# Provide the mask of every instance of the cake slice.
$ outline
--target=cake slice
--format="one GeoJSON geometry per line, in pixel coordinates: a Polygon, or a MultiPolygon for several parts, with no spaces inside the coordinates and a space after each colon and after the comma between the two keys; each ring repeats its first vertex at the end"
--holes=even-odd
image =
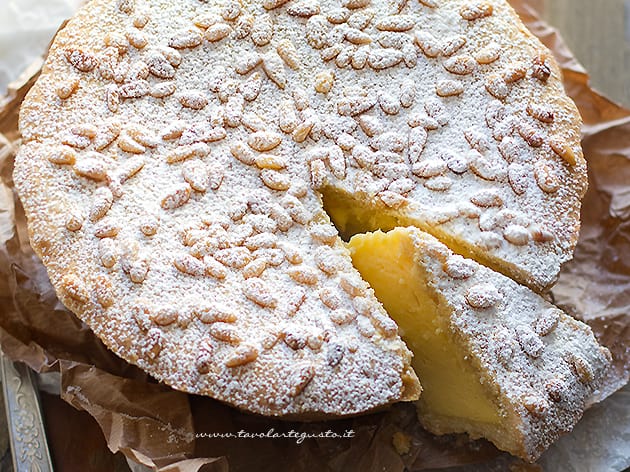
{"type": "Polygon", "coordinates": [[[506,277],[452,252],[430,235],[413,228],[397,228],[387,233],[378,232],[353,236],[349,244],[355,266],[369,283],[389,314],[398,323],[403,339],[414,353],[412,364],[423,386],[423,394],[417,403],[419,418],[426,428],[435,434],[468,433],[472,438],[486,437],[499,448],[530,461],[535,460],[559,435],[572,429],[581,416],[610,362],[608,349],[599,346],[589,327],[569,316],[536,294],[506,277]]]}

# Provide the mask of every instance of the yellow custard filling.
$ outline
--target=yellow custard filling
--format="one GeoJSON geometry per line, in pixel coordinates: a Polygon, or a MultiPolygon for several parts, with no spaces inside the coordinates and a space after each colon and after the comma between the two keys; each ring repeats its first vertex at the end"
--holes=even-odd
{"type": "Polygon", "coordinates": [[[378,232],[354,235],[348,244],[354,265],[374,290],[377,297],[388,313],[398,324],[402,337],[414,354],[412,365],[420,380],[423,390],[418,406],[420,413],[464,419],[468,423],[496,424],[500,423],[500,415],[497,407],[483,387],[479,377],[456,344],[448,327],[452,309],[442,301],[437,293],[428,286],[426,272],[416,261],[414,254],[415,249],[406,228],[398,228],[387,233],[378,232]]]}

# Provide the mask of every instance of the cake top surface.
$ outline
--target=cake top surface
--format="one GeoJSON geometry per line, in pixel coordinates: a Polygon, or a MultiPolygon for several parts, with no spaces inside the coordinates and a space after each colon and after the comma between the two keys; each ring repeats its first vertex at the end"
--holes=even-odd
{"type": "Polygon", "coordinates": [[[503,264],[526,283],[540,288],[549,284],[575,245],[580,199],[585,187],[585,165],[579,148],[578,115],[562,91],[556,65],[504,1],[305,1],[93,0],[57,35],[40,78],[23,104],[20,123],[24,144],[16,161],[15,182],[28,217],[32,245],[43,261],[62,301],[94,330],[114,352],[177,389],[208,395],[257,413],[282,415],[353,414],[417,395],[419,386],[409,366],[410,354],[396,333],[396,328],[356,270],[322,207],[319,191],[332,188],[351,193],[358,203],[376,211],[389,211],[457,237],[503,264]]]}

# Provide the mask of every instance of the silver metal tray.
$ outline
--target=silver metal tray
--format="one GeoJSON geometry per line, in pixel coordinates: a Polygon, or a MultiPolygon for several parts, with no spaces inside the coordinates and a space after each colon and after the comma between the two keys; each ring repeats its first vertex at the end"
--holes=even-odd
{"type": "Polygon", "coordinates": [[[0,367],[11,450],[15,472],[52,472],[53,468],[47,442],[43,419],[34,375],[29,367],[21,363],[15,363],[0,353],[0,367]]]}

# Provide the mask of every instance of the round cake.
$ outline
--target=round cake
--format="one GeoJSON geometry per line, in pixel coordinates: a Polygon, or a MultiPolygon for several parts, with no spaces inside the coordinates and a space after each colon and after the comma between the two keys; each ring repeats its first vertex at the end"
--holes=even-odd
{"type": "Polygon", "coordinates": [[[89,325],[111,350],[178,390],[210,396],[254,413],[301,418],[356,414],[420,395],[420,385],[410,365],[411,355],[390,318],[355,268],[340,235],[413,225],[435,236],[456,252],[476,260],[539,292],[554,283],[562,263],[571,258],[578,234],[580,202],[586,187],[586,166],[579,147],[579,114],[562,89],[560,73],[548,51],[528,32],[505,0],[340,0],[266,0],[262,1],[182,0],[92,0],[58,33],[41,75],[23,103],[20,122],[23,142],[15,167],[15,183],[27,215],[32,246],[43,261],[61,301],[89,325]]]}

